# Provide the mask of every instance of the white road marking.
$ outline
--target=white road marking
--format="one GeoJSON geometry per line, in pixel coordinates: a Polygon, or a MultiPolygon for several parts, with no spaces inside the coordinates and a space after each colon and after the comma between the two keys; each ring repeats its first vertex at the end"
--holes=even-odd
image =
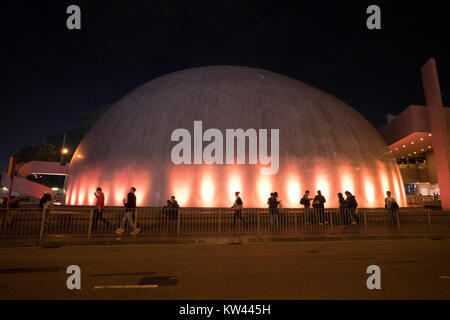
{"type": "Polygon", "coordinates": [[[137,289],[152,288],[156,288],[159,286],[157,285],[111,285],[107,286],[95,286],[94,289],[137,289]]]}

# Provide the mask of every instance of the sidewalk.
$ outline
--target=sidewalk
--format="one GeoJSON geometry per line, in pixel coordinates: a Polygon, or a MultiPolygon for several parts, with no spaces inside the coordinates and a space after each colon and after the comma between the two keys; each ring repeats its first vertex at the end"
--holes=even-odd
{"type": "Polygon", "coordinates": [[[450,239],[450,233],[409,234],[396,233],[392,234],[316,234],[294,235],[267,234],[262,236],[248,235],[239,235],[218,238],[213,236],[184,236],[180,237],[172,236],[139,236],[135,237],[127,235],[128,236],[100,238],[95,237],[90,239],[85,238],[67,237],[60,237],[56,236],[39,241],[38,239],[10,239],[6,238],[0,239],[0,248],[9,247],[33,247],[54,248],[66,246],[91,246],[114,245],[130,245],[153,244],[221,244],[236,245],[250,243],[279,242],[296,242],[319,241],[349,241],[368,240],[423,239],[439,240],[450,239]]]}

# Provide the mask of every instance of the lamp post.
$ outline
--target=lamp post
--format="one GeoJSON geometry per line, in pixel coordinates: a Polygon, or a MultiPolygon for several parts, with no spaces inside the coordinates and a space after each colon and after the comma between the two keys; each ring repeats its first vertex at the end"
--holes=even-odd
{"type": "Polygon", "coordinates": [[[61,150],[61,154],[60,163],[61,165],[65,165],[64,156],[64,155],[68,154],[69,150],[65,147],[66,138],[66,134],[65,135],[64,133],[62,146],[61,150]]]}

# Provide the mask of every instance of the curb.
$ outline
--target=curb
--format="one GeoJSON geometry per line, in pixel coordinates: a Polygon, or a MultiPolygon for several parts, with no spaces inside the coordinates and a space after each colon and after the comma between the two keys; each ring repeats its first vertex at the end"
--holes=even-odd
{"type": "Polygon", "coordinates": [[[54,240],[22,240],[4,239],[0,240],[0,248],[19,247],[31,247],[54,248],[69,246],[97,246],[120,245],[134,245],[153,244],[157,245],[186,244],[221,244],[236,245],[256,243],[287,242],[333,241],[349,241],[372,240],[395,240],[418,239],[441,240],[450,239],[450,234],[385,234],[383,235],[324,235],[316,236],[312,235],[296,236],[281,236],[277,235],[256,237],[252,236],[241,236],[220,238],[208,237],[188,237],[180,238],[170,237],[156,238],[152,237],[140,238],[128,238],[78,239],[68,239],[58,238],[54,240]]]}

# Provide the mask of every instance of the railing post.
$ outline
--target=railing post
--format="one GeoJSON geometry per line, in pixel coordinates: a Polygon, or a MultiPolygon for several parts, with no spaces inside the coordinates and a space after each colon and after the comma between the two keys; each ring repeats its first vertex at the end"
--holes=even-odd
{"type": "Polygon", "coordinates": [[[88,232],[88,239],[92,238],[91,237],[92,230],[93,214],[93,210],[95,209],[90,209],[89,214],[88,232]]]}
{"type": "Polygon", "coordinates": [[[367,215],[366,211],[363,212],[364,222],[364,230],[366,234],[367,232],[367,215]]]}
{"type": "Polygon", "coordinates": [[[219,209],[218,214],[218,236],[220,239],[221,235],[221,212],[219,209]]]}
{"type": "Polygon", "coordinates": [[[260,210],[256,209],[257,211],[257,233],[259,236],[260,232],[260,210]]]}
{"type": "MultiPolygon", "coordinates": [[[[329,213],[330,227],[330,231],[333,231],[333,211],[330,211],[329,213]]],[[[325,215],[326,217],[326,214],[325,215]]]]}
{"type": "Polygon", "coordinates": [[[4,213],[1,229],[2,229],[1,232],[2,234],[6,235],[7,225],[9,218],[8,211],[9,211],[7,207],[4,212],[4,213]]]}
{"type": "Polygon", "coordinates": [[[40,230],[39,240],[42,240],[43,238],[44,229],[46,217],[46,213],[47,209],[42,209],[42,214],[40,230]]]}
{"type": "Polygon", "coordinates": [[[432,225],[431,220],[430,213],[428,210],[427,215],[429,228],[429,232],[432,232],[432,225]]]}
{"type": "MultiPolygon", "coordinates": [[[[135,211],[135,221],[134,221],[136,229],[138,228],[138,215],[139,209],[136,208],[135,211]]],[[[134,235],[135,239],[137,236],[136,232],[134,235]]]]}
{"type": "Polygon", "coordinates": [[[295,210],[291,211],[294,213],[294,217],[295,229],[294,228],[296,234],[297,232],[298,234],[298,217],[299,211],[295,210]]]}
{"type": "Polygon", "coordinates": [[[397,225],[397,231],[400,231],[399,215],[398,211],[400,210],[395,210],[395,213],[397,225]]]}
{"type": "Polygon", "coordinates": [[[180,222],[182,210],[180,209],[178,209],[177,222],[177,237],[181,236],[180,235],[180,222]]]}

